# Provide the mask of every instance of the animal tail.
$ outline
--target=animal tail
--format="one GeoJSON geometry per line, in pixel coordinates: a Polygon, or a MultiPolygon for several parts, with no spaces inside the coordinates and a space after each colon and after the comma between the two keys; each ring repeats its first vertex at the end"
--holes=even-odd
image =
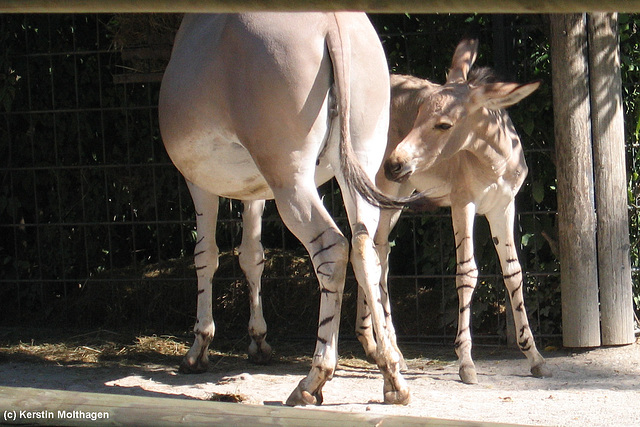
{"type": "Polygon", "coordinates": [[[331,58],[336,89],[341,136],[339,146],[340,167],[345,180],[350,190],[354,190],[363,197],[365,201],[374,206],[387,209],[399,209],[408,204],[421,210],[429,209],[435,206],[424,193],[416,193],[408,197],[398,198],[382,193],[369,178],[362,167],[352,147],[350,128],[350,72],[351,42],[348,34],[344,33],[337,15],[333,14],[336,21],[335,31],[328,31],[327,40],[327,46],[331,58]]]}

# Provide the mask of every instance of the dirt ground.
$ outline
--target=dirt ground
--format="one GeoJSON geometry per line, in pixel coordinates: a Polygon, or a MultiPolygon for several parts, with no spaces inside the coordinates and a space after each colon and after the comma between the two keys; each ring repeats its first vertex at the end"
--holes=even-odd
{"type": "MultiPolygon", "coordinates": [[[[480,384],[469,386],[459,382],[456,363],[451,347],[412,344],[402,346],[409,367],[404,374],[412,390],[412,402],[406,406],[382,405],[382,377],[376,368],[361,359],[355,342],[342,345],[339,367],[333,379],[324,387],[324,410],[404,415],[450,419],[537,425],[570,426],[621,426],[640,425],[640,342],[627,346],[574,351],[549,347],[542,352],[553,372],[553,378],[539,379],[529,376],[527,360],[517,350],[503,347],[475,347],[474,352],[480,384]]],[[[199,375],[182,375],[177,372],[177,363],[189,344],[185,339],[137,337],[137,347],[118,343],[108,346],[95,346],[95,340],[40,344],[36,342],[4,345],[0,348],[0,386],[23,387],[192,399],[241,401],[237,404],[282,405],[299,380],[308,372],[313,344],[272,343],[277,352],[273,363],[267,366],[251,365],[241,351],[212,352],[209,372],[199,375]]]]}

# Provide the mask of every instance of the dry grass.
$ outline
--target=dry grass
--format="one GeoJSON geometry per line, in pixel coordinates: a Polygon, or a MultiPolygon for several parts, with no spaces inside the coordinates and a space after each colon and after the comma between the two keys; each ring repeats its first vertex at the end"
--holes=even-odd
{"type": "MultiPolygon", "coordinates": [[[[188,349],[190,344],[179,338],[172,336],[138,336],[126,343],[122,335],[102,330],[91,333],[59,338],[53,342],[40,342],[36,340],[29,342],[21,342],[0,346],[0,362],[18,362],[41,363],[71,366],[132,367],[155,365],[176,367],[188,349]],[[102,341],[99,337],[112,338],[102,341]]],[[[226,353],[210,350],[210,358],[214,369],[224,370],[233,368],[246,358],[230,351],[226,353]]],[[[245,396],[235,393],[212,393],[207,400],[222,402],[239,403],[247,400],[245,396]]]]}
{"type": "Polygon", "coordinates": [[[174,359],[178,360],[188,351],[188,344],[184,341],[171,336],[142,336],[128,342],[123,336],[106,331],[99,331],[91,333],[44,341],[34,339],[29,342],[8,343],[0,348],[0,357],[15,361],[26,360],[60,364],[94,364],[108,362],[113,362],[124,365],[142,362],[169,362],[174,359]]]}
{"type": "MultiPolygon", "coordinates": [[[[24,362],[66,365],[136,366],[149,365],[178,366],[192,344],[192,338],[166,335],[128,336],[104,330],[76,335],[59,335],[48,338],[35,338],[29,341],[21,340],[6,340],[0,344],[0,362],[24,362]]],[[[210,369],[216,371],[227,371],[247,363],[246,349],[247,339],[243,337],[235,342],[216,339],[209,351],[210,369]]],[[[312,347],[307,343],[278,343],[278,353],[274,354],[273,364],[310,364],[312,347]]],[[[24,330],[12,331],[15,336],[29,336],[32,331],[24,330]]]]}

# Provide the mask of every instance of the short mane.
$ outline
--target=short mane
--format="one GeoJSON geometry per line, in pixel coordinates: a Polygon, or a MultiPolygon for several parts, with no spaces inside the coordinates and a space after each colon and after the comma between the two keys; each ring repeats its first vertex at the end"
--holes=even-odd
{"type": "Polygon", "coordinates": [[[503,80],[502,79],[501,76],[493,69],[489,67],[476,67],[471,69],[466,80],[469,85],[477,86],[481,85],[495,83],[503,80]]]}

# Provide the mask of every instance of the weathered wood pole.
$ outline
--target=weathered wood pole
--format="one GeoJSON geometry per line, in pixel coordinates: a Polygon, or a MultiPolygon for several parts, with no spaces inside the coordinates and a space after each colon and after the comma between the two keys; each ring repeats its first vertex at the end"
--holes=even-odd
{"type": "Polygon", "coordinates": [[[597,221],[598,274],[600,293],[601,330],[603,345],[617,345],[633,343],[635,339],[633,327],[633,308],[629,232],[627,204],[624,122],[622,103],[622,91],[617,13],[596,13],[588,15],[590,91],[591,95],[591,113],[597,221]]]}
{"type": "Polygon", "coordinates": [[[586,14],[557,14],[551,16],[551,41],[552,81],[556,152],[560,263],[561,267],[561,285],[563,344],[567,347],[593,347],[601,345],[598,300],[597,254],[596,249],[596,222],[591,137],[586,14]]]}

